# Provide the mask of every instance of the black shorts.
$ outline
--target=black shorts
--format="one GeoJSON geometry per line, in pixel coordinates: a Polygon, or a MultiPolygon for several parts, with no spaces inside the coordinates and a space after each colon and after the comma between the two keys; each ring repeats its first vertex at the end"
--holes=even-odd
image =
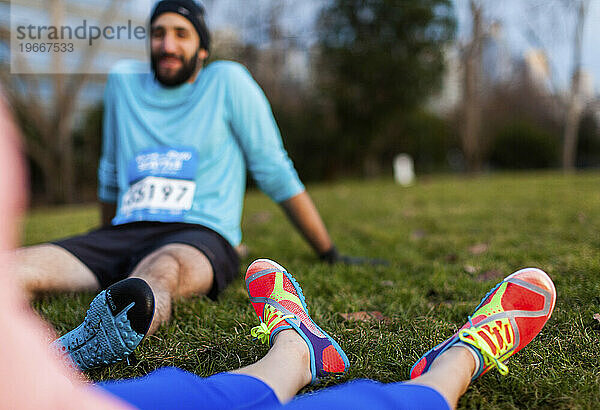
{"type": "Polygon", "coordinates": [[[134,222],[126,224],[104,227],[85,234],[53,242],[52,243],[63,248],[78,258],[94,273],[103,289],[118,281],[128,277],[143,258],[163,246],[174,243],[186,244],[195,247],[205,255],[212,265],[214,276],[213,285],[207,296],[214,300],[227,285],[239,275],[239,259],[236,252],[226,239],[214,231],[201,225],[181,223],[143,222],[134,222]]]}

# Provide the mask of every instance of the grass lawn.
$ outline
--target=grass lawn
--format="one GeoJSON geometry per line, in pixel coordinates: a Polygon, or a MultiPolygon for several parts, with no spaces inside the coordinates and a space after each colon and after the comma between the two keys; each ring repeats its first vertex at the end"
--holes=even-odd
{"type": "MultiPolygon", "coordinates": [[[[502,174],[469,179],[450,176],[423,177],[414,187],[400,188],[390,180],[313,185],[308,187],[341,253],[387,259],[391,264],[382,268],[331,266],[319,263],[307,245],[285,219],[283,213],[260,192],[248,193],[243,221],[244,241],[251,254],[241,262],[243,271],[254,258],[267,257],[276,260],[294,274],[304,290],[312,317],[336,338],[349,357],[352,367],[344,378],[326,380],[304,391],[363,377],[389,382],[406,380],[411,366],[425,351],[453,334],[464,322],[485,293],[501,279],[521,267],[536,266],[546,271],[554,281],[559,296],[553,316],[540,335],[524,350],[509,361],[510,374],[503,378],[495,369],[473,384],[458,404],[462,408],[593,408],[600,402],[600,323],[592,318],[600,309],[600,172],[567,176],[557,173],[502,174]],[[346,321],[341,313],[378,310],[386,319],[382,321],[346,321]]],[[[144,341],[136,352],[137,360],[88,373],[95,380],[138,376],[165,365],[178,366],[203,376],[250,364],[262,357],[268,348],[253,341],[249,332],[258,322],[248,301],[241,274],[216,303],[202,297],[177,301],[174,306],[174,321],[144,341]]],[[[30,245],[85,231],[95,226],[99,216],[95,206],[32,210],[26,219],[25,242],[30,245]]],[[[62,334],[80,323],[94,294],[47,296],[34,305],[62,334]]]]}

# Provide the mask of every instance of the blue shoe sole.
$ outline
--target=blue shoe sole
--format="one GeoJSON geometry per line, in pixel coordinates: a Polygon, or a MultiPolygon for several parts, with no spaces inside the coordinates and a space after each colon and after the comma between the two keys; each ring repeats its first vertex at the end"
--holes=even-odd
{"type": "Polygon", "coordinates": [[[127,316],[127,312],[134,306],[133,302],[116,315],[112,314],[106,299],[106,291],[102,291],[93,300],[83,322],[76,328],[53,342],[50,346],[62,354],[68,354],[77,367],[83,371],[96,367],[108,365],[122,360],[131,354],[145,336],[133,330],[127,316]]]}

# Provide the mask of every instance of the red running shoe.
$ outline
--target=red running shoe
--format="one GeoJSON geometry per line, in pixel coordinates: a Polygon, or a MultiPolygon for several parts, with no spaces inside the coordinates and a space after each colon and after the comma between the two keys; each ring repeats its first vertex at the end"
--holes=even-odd
{"type": "Polygon", "coordinates": [[[310,351],[310,364],[313,382],[318,378],[326,375],[345,372],[349,367],[349,362],[346,355],[335,340],[322,330],[309,316],[303,293],[298,283],[285,269],[275,262],[267,259],[258,259],[248,267],[246,275],[246,287],[252,304],[261,323],[251,330],[251,334],[262,342],[272,345],[275,335],[282,330],[292,328],[297,331],[307,344],[310,351]]]}
{"type": "Polygon", "coordinates": [[[411,369],[410,378],[413,379],[427,372],[437,356],[458,343],[471,348],[479,357],[480,365],[473,376],[472,381],[496,366],[502,375],[508,374],[508,368],[505,363],[510,357],[523,348],[539,333],[552,314],[556,299],[556,290],[550,277],[540,269],[532,268],[525,268],[510,275],[492,289],[482,300],[464,326],[453,336],[426,353],[411,369]]]}

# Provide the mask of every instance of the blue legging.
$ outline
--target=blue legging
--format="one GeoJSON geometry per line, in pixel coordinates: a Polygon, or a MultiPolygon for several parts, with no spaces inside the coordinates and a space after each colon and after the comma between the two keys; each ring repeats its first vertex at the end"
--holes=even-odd
{"type": "Polygon", "coordinates": [[[280,403],[271,388],[261,381],[253,377],[239,374],[221,373],[207,378],[203,378],[177,368],[167,367],[155,371],[144,377],[133,379],[98,383],[97,386],[109,393],[140,409],[258,409],[322,409],[326,410],[345,409],[449,409],[448,405],[444,398],[435,390],[426,386],[398,383],[385,384],[365,379],[354,381],[320,391],[299,396],[284,406],[280,403]]]}

